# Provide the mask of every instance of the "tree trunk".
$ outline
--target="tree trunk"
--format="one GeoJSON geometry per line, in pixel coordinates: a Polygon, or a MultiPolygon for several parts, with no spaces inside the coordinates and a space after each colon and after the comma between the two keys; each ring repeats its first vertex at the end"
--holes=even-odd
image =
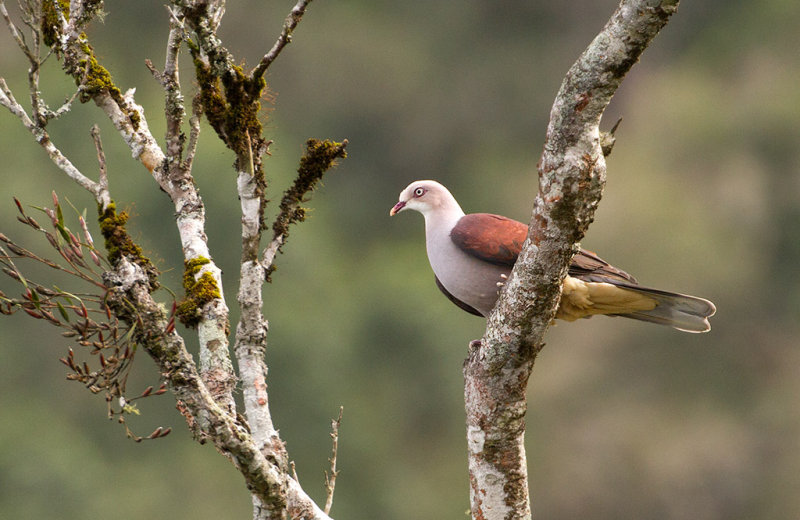
{"type": "Polygon", "coordinates": [[[678,0],[623,0],[607,24],[567,73],[552,108],[543,152],[539,165],[539,191],[535,199],[528,237],[517,262],[488,321],[486,332],[480,344],[472,348],[464,366],[471,509],[472,519],[531,519],[524,440],[527,384],[537,354],[544,345],[543,337],[556,312],[568,266],[593,218],[605,181],[606,168],[599,125],[603,112],[626,74],[677,8],[678,0]]]}

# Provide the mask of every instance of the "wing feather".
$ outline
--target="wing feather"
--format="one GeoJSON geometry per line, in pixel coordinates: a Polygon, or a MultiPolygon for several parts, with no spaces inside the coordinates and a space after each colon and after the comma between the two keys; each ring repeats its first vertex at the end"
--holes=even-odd
{"type": "MultiPolygon", "coordinates": [[[[451,231],[450,236],[453,242],[463,251],[480,259],[496,265],[513,266],[521,250],[528,233],[528,226],[518,221],[497,215],[485,213],[476,213],[463,216],[451,231]]],[[[639,284],[633,276],[611,265],[590,251],[581,249],[574,257],[569,269],[569,275],[587,281],[598,282],[639,284]]]]}
{"type": "MultiPolygon", "coordinates": [[[[574,257],[568,271],[569,276],[585,282],[577,284],[587,293],[583,296],[586,301],[579,305],[575,305],[574,299],[583,295],[568,294],[567,305],[562,301],[558,317],[571,320],[596,314],[616,315],[666,325],[689,332],[704,332],[711,329],[707,319],[717,311],[714,304],[702,298],[659,290],[640,286],[633,276],[611,265],[592,252],[581,249],[574,257]],[[603,290],[608,294],[605,301],[602,297],[603,290]]],[[[452,230],[450,236],[454,244],[466,253],[492,264],[511,267],[515,263],[527,236],[528,226],[520,222],[498,215],[480,213],[463,216],[452,230]]],[[[467,312],[480,315],[474,308],[452,296],[437,279],[437,285],[448,298],[467,312]]],[[[568,277],[564,292],[568,292],[571,286],[568,277]]]]}
{"type": "Polygon", "coordinates": [[[596,282],[606,282],[610,283],[621,282],[634,285],[638,285],[637,280],[631,275],[626,272],[611,265],[592,252],[587,250],[582,249],[574,256],[568,271],[569,275],[585,281],[596,282]]]}
{"type": "Polygon", "coordinates": [[[450,236],[453,242],[463,251],[482,260],[496,265],[513,266],[520,252],[527,235],[528,227],[522,223],[502,216],[484,213],[468,214],[461,218],[451,231],[450,236]]]}

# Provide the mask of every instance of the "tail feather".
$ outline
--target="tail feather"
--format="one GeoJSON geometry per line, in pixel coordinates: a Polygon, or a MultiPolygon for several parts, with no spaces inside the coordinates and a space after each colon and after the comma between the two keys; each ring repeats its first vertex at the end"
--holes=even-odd
{"type": "Polygon", "coordinates": [[[711,301],[698,297],[643,287],[631,284],[615,283],[619,287],[644,294],[656,300],[657,304],[653,309],[636,311],[617,315],[633,319],[670,326],[678,330],[694,333],[708,332],[711,328],[708,318],[716,313],[716,307],[711,301]]]}
{"type": "Polygon", "coordinates": [[[619,280],[604,276],[585,276],[577,277],[567,276],[564,281],[561,300],[556,317],[567,321],[590,317],[598,314],[624,317],[673,327],[678,330],[696,333],[707,332],[711,328],[708,320],[716,311],[714,303],[702,298],[640,286],[633,282],[619,280]]]}

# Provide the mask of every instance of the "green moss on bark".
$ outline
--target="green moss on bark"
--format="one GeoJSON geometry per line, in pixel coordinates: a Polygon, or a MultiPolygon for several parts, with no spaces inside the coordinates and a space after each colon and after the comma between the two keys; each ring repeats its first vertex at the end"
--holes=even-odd
{"type": "Polygon", "coordinates": [[[57,42],[61,25],[59,10],[56,6],[57,5],[65,18],[69,18],[70,0],[45,0],[42,2],[41,23],[42,36],[45,44],[50,48],[57,42]]]}
{"type": "MultiPolygon", "coordinates": [[[[82,86],[79,98],[82,103],[86,103],[102,93],[108,93],[129,119],[134,130],[138,130],[142,118],[136,109],[130,108],[124,99],[121,91],[114,83],[109,71],[99,63],[86,34],[82,32],[78,38],[72,39],[68,42],[68,49],[58,44],[61,37],[61,15],[69,19],[70,0],[44,0],[42,4],[41,29],[44,43],[54,49],[56,55],[63,60],[65,71],[72,76],[76,84],[82,86]],[[74,59],[66,59],[64,54],[72,55],[74,59]]],[[[101,0],[84,0],[84,19],[75,24],[81,27],[93,17],[99,15],[103,4],[101,0]]]]}
{"type": "Polygon", "coordinates": [[[185,296],[178,305],[175,313],[180,322],[189,327],[195,328],[201,320],[203,306],[215,299],[221,298],[220,290],[212,274],[207,272],[197,277],[203,265],[210,263],[210,259],[203,257],[198,257],[184,262],[185,267],[183,279],[183,284],[185,291],[185,296]]]}
{"type": "MultiPolygon", "coordinates": [[[[307,209],[301,205],[307,201],[307,194],[314,189],[328,169],[335,165],[337,159],[343,159],[347,157],[345,149],[348,141],[338,142],[327,140],[323,141],[311,138],[306,143],[306,151],[301,159],[297,176],[292,186],[284,193],[280,205],[279,212],[273,224],[274,237],[283,237],[282,244],[288,238],[290,226],[295,223],[305,221],[307,209]]],[[[271,275],[276,269],[274,262],[266,269],[266,281],[271,282],[271,275]]]]}
{"type": "Polygon", "coordinates": [[[149,259],[145,257],[141,248],[132,240],[125,227],[130,215],[125,210],[117,214],[115,204],[112,200],[105,209],[99,208],[99,223],[101,232],[105,240],[107,258],[114,267],[124,257],[140,266],[148,275],[151,291],[159,288],[158,271],[149,259]]]}
{"type": "MultiPolygon", "coordinates": [[[[267,86],[263,77],[252,78],[245,73],[242,67],[233,65],[221,77],[215,74],[210,66],[203,61],[195,47],[192,51],[197,78],[200,89],[203,111],[210,124],[220,138],[236,155],[238,160],[249,158],[252,150],[261,144],[262,125],[258,118],[261,107],[260,99],[267,86]]],[[[237,169],[242,170],[244,165],[238,165],[237,169]]]]}
{"type": "Polygon", "coordinates": [[[308,192],[314,189],[326,171],[335,165],[336,159],[347,157],[345,149],[347,142],[340,143],[328,140],[309,139],[306,143],[306,151],[301,159],[297,176],[292,186],[285,192],[281,201],[279,214],[273,225],[273,229],[276,234],[288,235],[288,229],[291,224],[304,221],[307,209],[301,206],[308,192]]]}

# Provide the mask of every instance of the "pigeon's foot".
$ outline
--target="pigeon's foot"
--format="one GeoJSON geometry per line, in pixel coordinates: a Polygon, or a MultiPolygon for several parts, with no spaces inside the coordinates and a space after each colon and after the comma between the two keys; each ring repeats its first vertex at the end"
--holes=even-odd
{"type": "Polygon", "coordinates": [[[509,277],[505,274],[500,274],[501,281],[497,282],[496,285],[498,288],[498,294],[505,284],[509,277]]]}

